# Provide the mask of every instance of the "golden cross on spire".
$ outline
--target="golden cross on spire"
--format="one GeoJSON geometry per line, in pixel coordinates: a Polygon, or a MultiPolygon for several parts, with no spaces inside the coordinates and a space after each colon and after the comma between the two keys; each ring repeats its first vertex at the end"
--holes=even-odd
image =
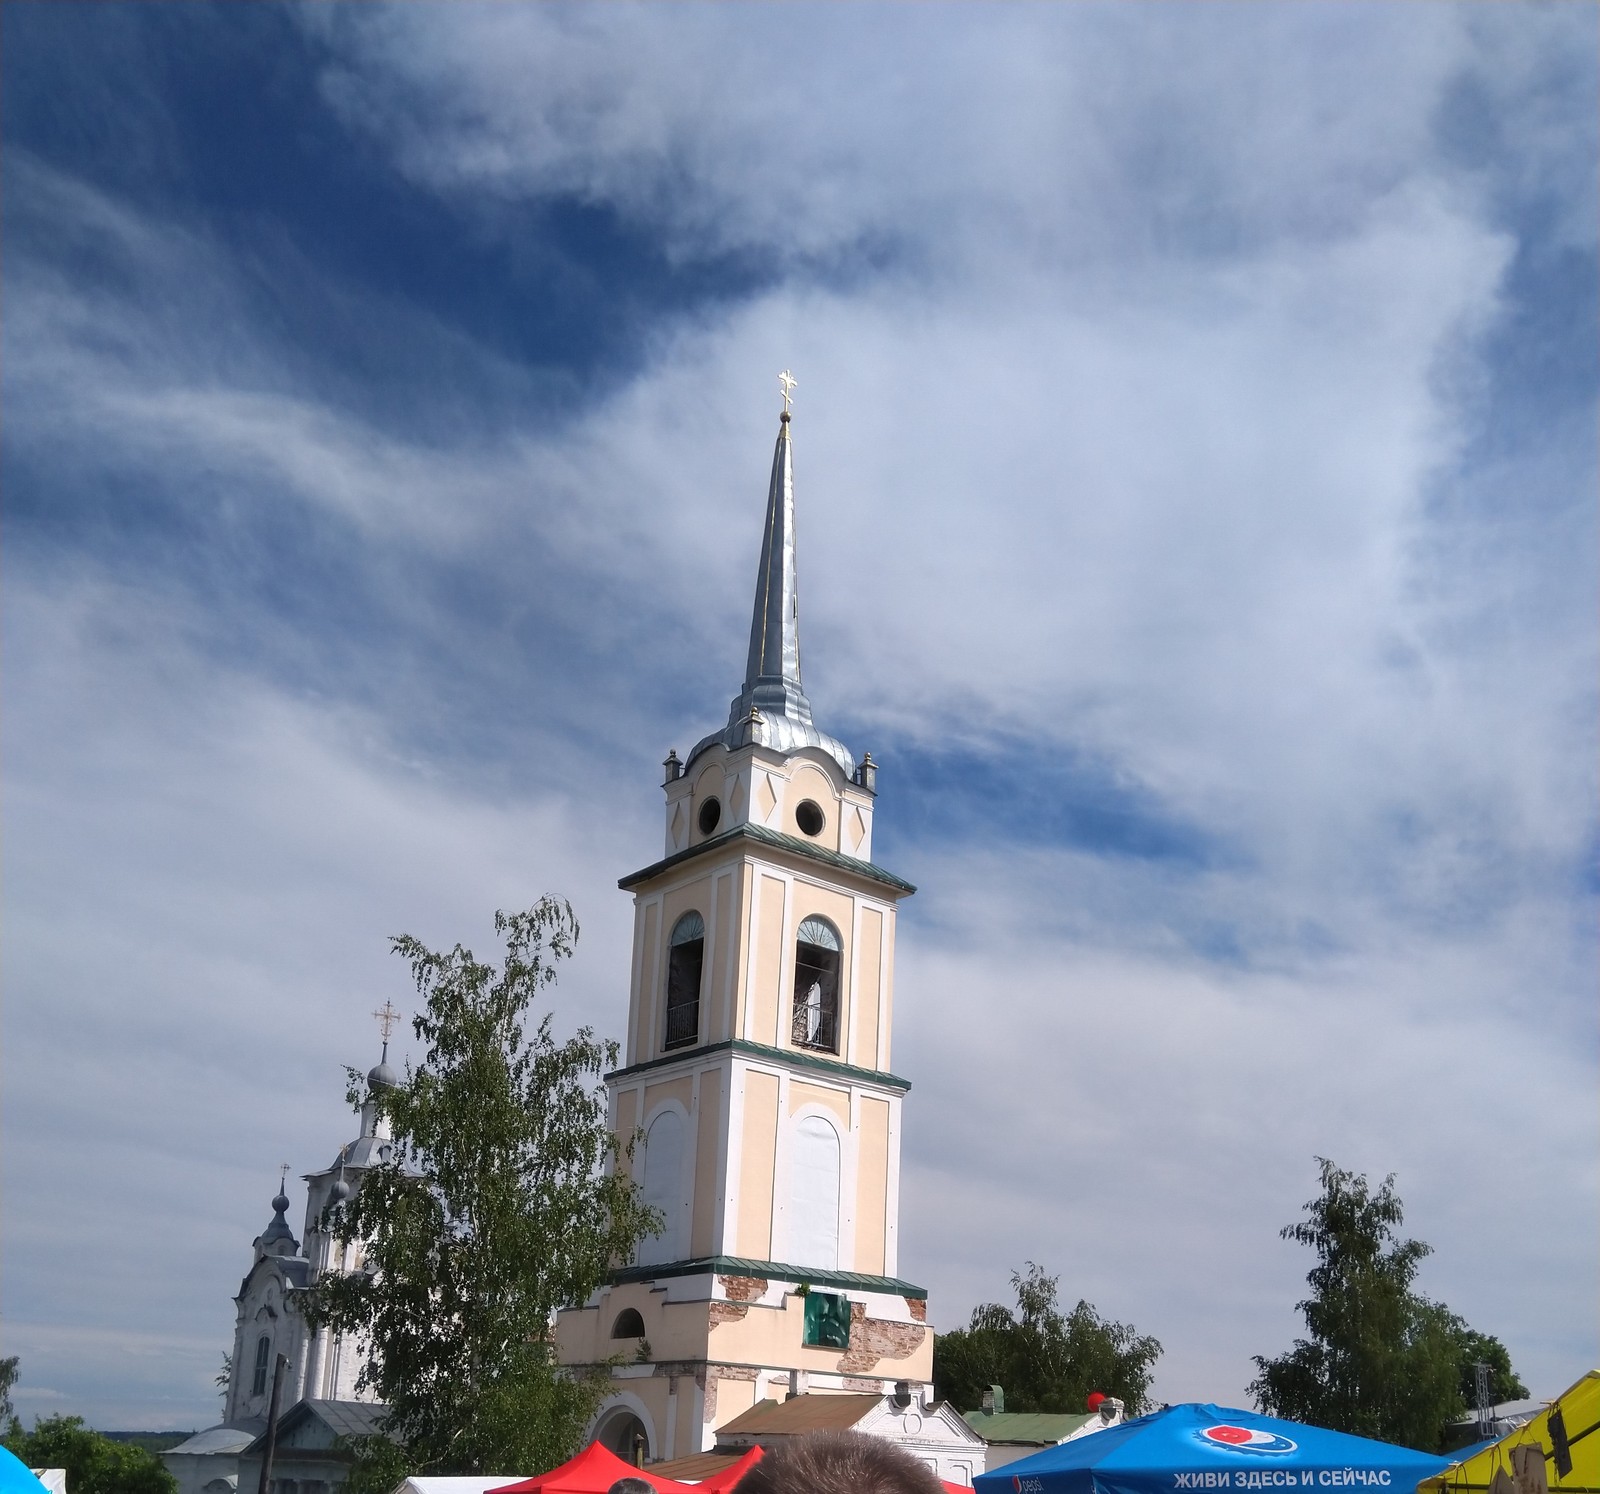
{"type": "Polygon", "coordinates": [[[387,1061],[387,1047],[393,1029],[400,1015],[386,998],[383,1008],[371,1012],[379,1024],[383,1045],[383,1060],[387,1061]]]}
{"type": "Polygon", "coordinates": [[[790,409],[792,392],[798,385],[789,370],[785,369],[778,376],[784,404],[784,413],[788,414],[790,409]]]}

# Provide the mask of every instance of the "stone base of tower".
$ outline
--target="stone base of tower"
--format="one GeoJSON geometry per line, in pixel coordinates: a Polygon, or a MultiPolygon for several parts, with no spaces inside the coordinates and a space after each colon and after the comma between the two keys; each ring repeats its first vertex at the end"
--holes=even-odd
{"type": "Polygon", "coordinates": [[[837,1272],[809,1272],[776,1263],[720,1257],[622,1273],[583,1306],[559,1313],[556,1335],[559,1360],[574,1367],[610,1364],[611,1390],[596,1416],[592,1435],[629,1458],[641,1434],[648,1461],[676,1458],[712,1448],[716,1430],[764,1399],[781,1401],[796,1393],[890,1393],[903,1381],[916,1393],[931,1387],[933,1334],[926,1321],[926,1292],[904,1281],[837,1272]]]}

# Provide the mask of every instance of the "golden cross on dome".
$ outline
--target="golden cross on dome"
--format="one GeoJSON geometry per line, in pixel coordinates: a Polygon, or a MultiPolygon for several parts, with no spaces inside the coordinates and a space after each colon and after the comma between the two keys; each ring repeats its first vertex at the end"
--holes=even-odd
{"type": "Polygon", "coordinates": [[[383,1043],[383,1059],[387,1061],[387,1046],[393,1029],[400,1015],[386,998],[383,1008],[371,1012],[379,1025],[383,1043]]]}
{"type": "Polygon", "coordinates": [[[789,413],[791,402],[792,392],[797,386],[797,382],[786,368],[778,377],[784,403],[784,414],[789,413]]]}

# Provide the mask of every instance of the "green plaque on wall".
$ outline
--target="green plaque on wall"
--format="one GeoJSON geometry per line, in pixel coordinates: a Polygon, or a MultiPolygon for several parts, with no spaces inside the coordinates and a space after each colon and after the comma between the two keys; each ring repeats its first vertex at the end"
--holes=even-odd
{"type": "Polygon", "coordinates": [[[808,1346],[847,1349],[849,1344],[851,1318],[850,1301],[841,1295],[811,1291],[805,1297],[804,1343],[808,1346]]]}

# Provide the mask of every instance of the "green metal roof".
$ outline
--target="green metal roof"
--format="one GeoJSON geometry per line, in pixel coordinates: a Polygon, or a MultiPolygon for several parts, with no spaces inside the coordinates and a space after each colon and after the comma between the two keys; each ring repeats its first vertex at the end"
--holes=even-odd
{"type": "Polygon", "coordinates": [[[680,864],[743,839],[792,853],[802,858],[822,863],[894,890],[902,896],[916,892],[915,886],[873,863],[832,851],[805,840],[750,823],[743,823],[653,864],[620,880],[618,886],[624,890],[629,890],[680,864]]]}
{"type": "Polygon", "coordinates": [[[980,1411],[963,1413],[963,1418],[972,1430],[987,1442],[1020,1443],[1045,1446],[1057,1444],[1089,1421],[1092,1413],[987,1413],[980,1411]]]}
{"type": "Polygon", "coordinates": [[[613,1283],[644,1281],[691,1275],[730,1275],[807,1284],[819,1287],[835,1287],[890,1294],[925,1300],[928,1290],[904,1280],[851,1272],[819,1270],[759,1259],[714,1256],[667,1264],[627,1267],[612,1272],[610,1278],[613,1283]]]}

